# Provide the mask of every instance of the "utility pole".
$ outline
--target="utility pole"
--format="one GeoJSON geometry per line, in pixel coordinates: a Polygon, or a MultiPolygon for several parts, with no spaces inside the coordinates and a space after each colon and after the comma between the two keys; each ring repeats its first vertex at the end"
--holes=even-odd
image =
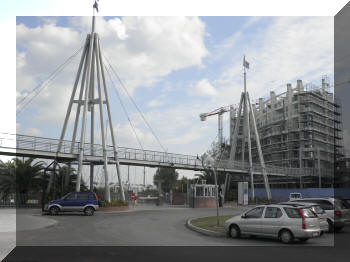
{"type": "Polygon", "coordinates": [[[212,171],[214,175],[215,189],[216,204],[217,222],[217,226],[220,226],[219,208],[218,191],[217,174],[216,169],[218,167],[214,167],[215,162],[213,158],[210,156],[206,155],[206,156],[202,158],[202,164],[203,168],[209,172],[212,171]]]}
{"type": "Polygon", "coordinates": [[[145,174],[146,174],[145,170],[145,166],[144,165],[144,169],[143,172],[144,170],[143,175],[144,175],[143,178],[143,182],[144,188],[146,186],[145,181],[145,174]]]}

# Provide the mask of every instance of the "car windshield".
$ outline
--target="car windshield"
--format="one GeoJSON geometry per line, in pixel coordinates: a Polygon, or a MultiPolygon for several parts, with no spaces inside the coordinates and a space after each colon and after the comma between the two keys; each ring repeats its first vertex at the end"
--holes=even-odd
{"type": "Polygon", "coordinates": [[[61,199],[65,199],[70,193],[67,194],[62,197],[61,198],[61,199]]]}

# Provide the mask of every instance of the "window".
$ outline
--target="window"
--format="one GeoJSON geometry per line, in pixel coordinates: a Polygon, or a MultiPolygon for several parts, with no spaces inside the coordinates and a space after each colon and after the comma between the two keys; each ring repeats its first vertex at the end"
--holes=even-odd
{"type": "Polygon", "coordinates": [[[282,216],[282,212],[279,208],[275,207],[267,207],[265,213],[265,218],[280,218],[282,216]]]}
{"type": "Polygon", "coordinates": [[[91,194],[93,193],[89,194],[88,195],[89,200],[97,200],[95,194],[91,194]]]}
{"type": "Polygon", "coordinates": [[[311,209],[307,208],[303,208],[302,210],[305,217],[308,218],[316,218],[317,216],[311,209]]]}
{"type": "Polygon", "coordinates": [[[320,205],[323,210],[333,210],[333,204],[326,200],[310,199],[306,199],[304,200],[299,200],[296,202],[310,202],[315,203],[320,205]]]}
{"type": "Polygon", "coordinates": [[[301,215],[299,210],[295,208],[284,207],[283,209],[284,209],[286,213],[289,218],[301,218],[301,215]]]}
{"type": "Polygon", "coordinates": [[[79,200],[88,200],[89,199],[88,194],[84,193],[83,194],[79,194],[78,197],[79,200]]]}
{"type": "Polygon", "coordinates": [[[315,203],[321,204],[320,205],[323,210],[332,210],[334,209],[332,203],[328,202],[330,201],[324,200],[317,200],[319,201],[315,203]]]}
{"type": "Polygon", "coordinates": [[[203,196],[203,187],[196,187],[196,196],[203,196]]]}
{"type": "Polygon", "coordinates": [[[322,214],[326,212],[318,205],[314,205],[316,206],[312,206],[311,209],[317,214],[322,214]]]}
{"type": "Polygon", "coordinates": [[[247,212],[245,215],[247,218],[260,218],[262,215],[264,208],[265,207],[258,207],[256,208],[255,208],[247,212]]]}
{"type": "Polygon", "coordinates": [[[76,194],[74,193],[69,194],[65,199],[68,200],[76,200],[76,194]]]}
{"type": "Polygon", "coordinates": [[[344,201],[340,201],[342,200],[335,199],[334,202],[337,209],[345,209],[349,208],[347,207],[347,203],[344,201]]]}

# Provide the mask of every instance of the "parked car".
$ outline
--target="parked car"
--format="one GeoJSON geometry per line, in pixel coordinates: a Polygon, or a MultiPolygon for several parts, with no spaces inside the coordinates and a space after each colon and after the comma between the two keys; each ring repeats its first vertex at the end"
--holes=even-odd
{"type": "Polygon", "coordinates": [[[323,210],[319,204],[303,202],[284,202],[278,204],[287,205],[295,206],[296,207],[301,206],[309,208],[315,213],[317,214],[319,221],[321,232],[322,230],[321,234],[328,231],[329,229],[328,225],[326,212],[323,210]]]}
{"type": "Polygon", "coordinates": [[[341,200],[345,207],[345,209],[350,209],[350,198],[338,198],[341,200]]]}
{"type": "Polygon", "coordinates": [[[319,221],[317,215],[308,208],[302,206],[298,207],[287,205],[270,204],[272,205],[260,205],[246,212],[241,216],[237,216],[230,219],[225,222],[225,227],[227,234],[233,238],[237,238],[244,234],[255,236],[257,235],[261,236],[278,238],[284,243],[290,243],[297,239],[303,242],[311,238],[319,237],[322,232],[319,225],[319,221]]]}
{"type": "Polygon", "coordinates": [[[330,232],[334,231],[337,232],[341,231],[343,227],[347,224],[350,224],[350,209],[347,209],[344,205],[339,199],[331,198],[305,198],[303,199],[293,201],[296,202],[302,202],[315,203],[320,205],[322,209],[326,211],[327,220],[330,232]]]}
{"type": "Polygon", "coordinates": [[[298,200],[298,199],[302,199],[302,194],[300,193],[290,193],[289,197],[289,201],[298,200]]]}
{"type": "Polygon", "coordinates": [[[71,192],[66,195],[58,200],[54,200],[49,202],[47,209],[50,215],[56,215],[60,212],[84,212],[85,215],[92,216],[99,207],[98,198],[96,194],[92,192],[71,192]]]}

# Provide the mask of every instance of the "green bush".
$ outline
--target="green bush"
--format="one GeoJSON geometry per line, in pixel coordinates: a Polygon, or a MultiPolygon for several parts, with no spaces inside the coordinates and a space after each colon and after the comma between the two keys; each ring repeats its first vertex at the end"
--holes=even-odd
{"type": "Polygon", "coordinates": [[[104,201],[100,201],[100,206],[103,207],[113,207],[124,206],[128,206],[128,202],[127,202],[123,200],[113,200],[110,202],[104,201]]]}

